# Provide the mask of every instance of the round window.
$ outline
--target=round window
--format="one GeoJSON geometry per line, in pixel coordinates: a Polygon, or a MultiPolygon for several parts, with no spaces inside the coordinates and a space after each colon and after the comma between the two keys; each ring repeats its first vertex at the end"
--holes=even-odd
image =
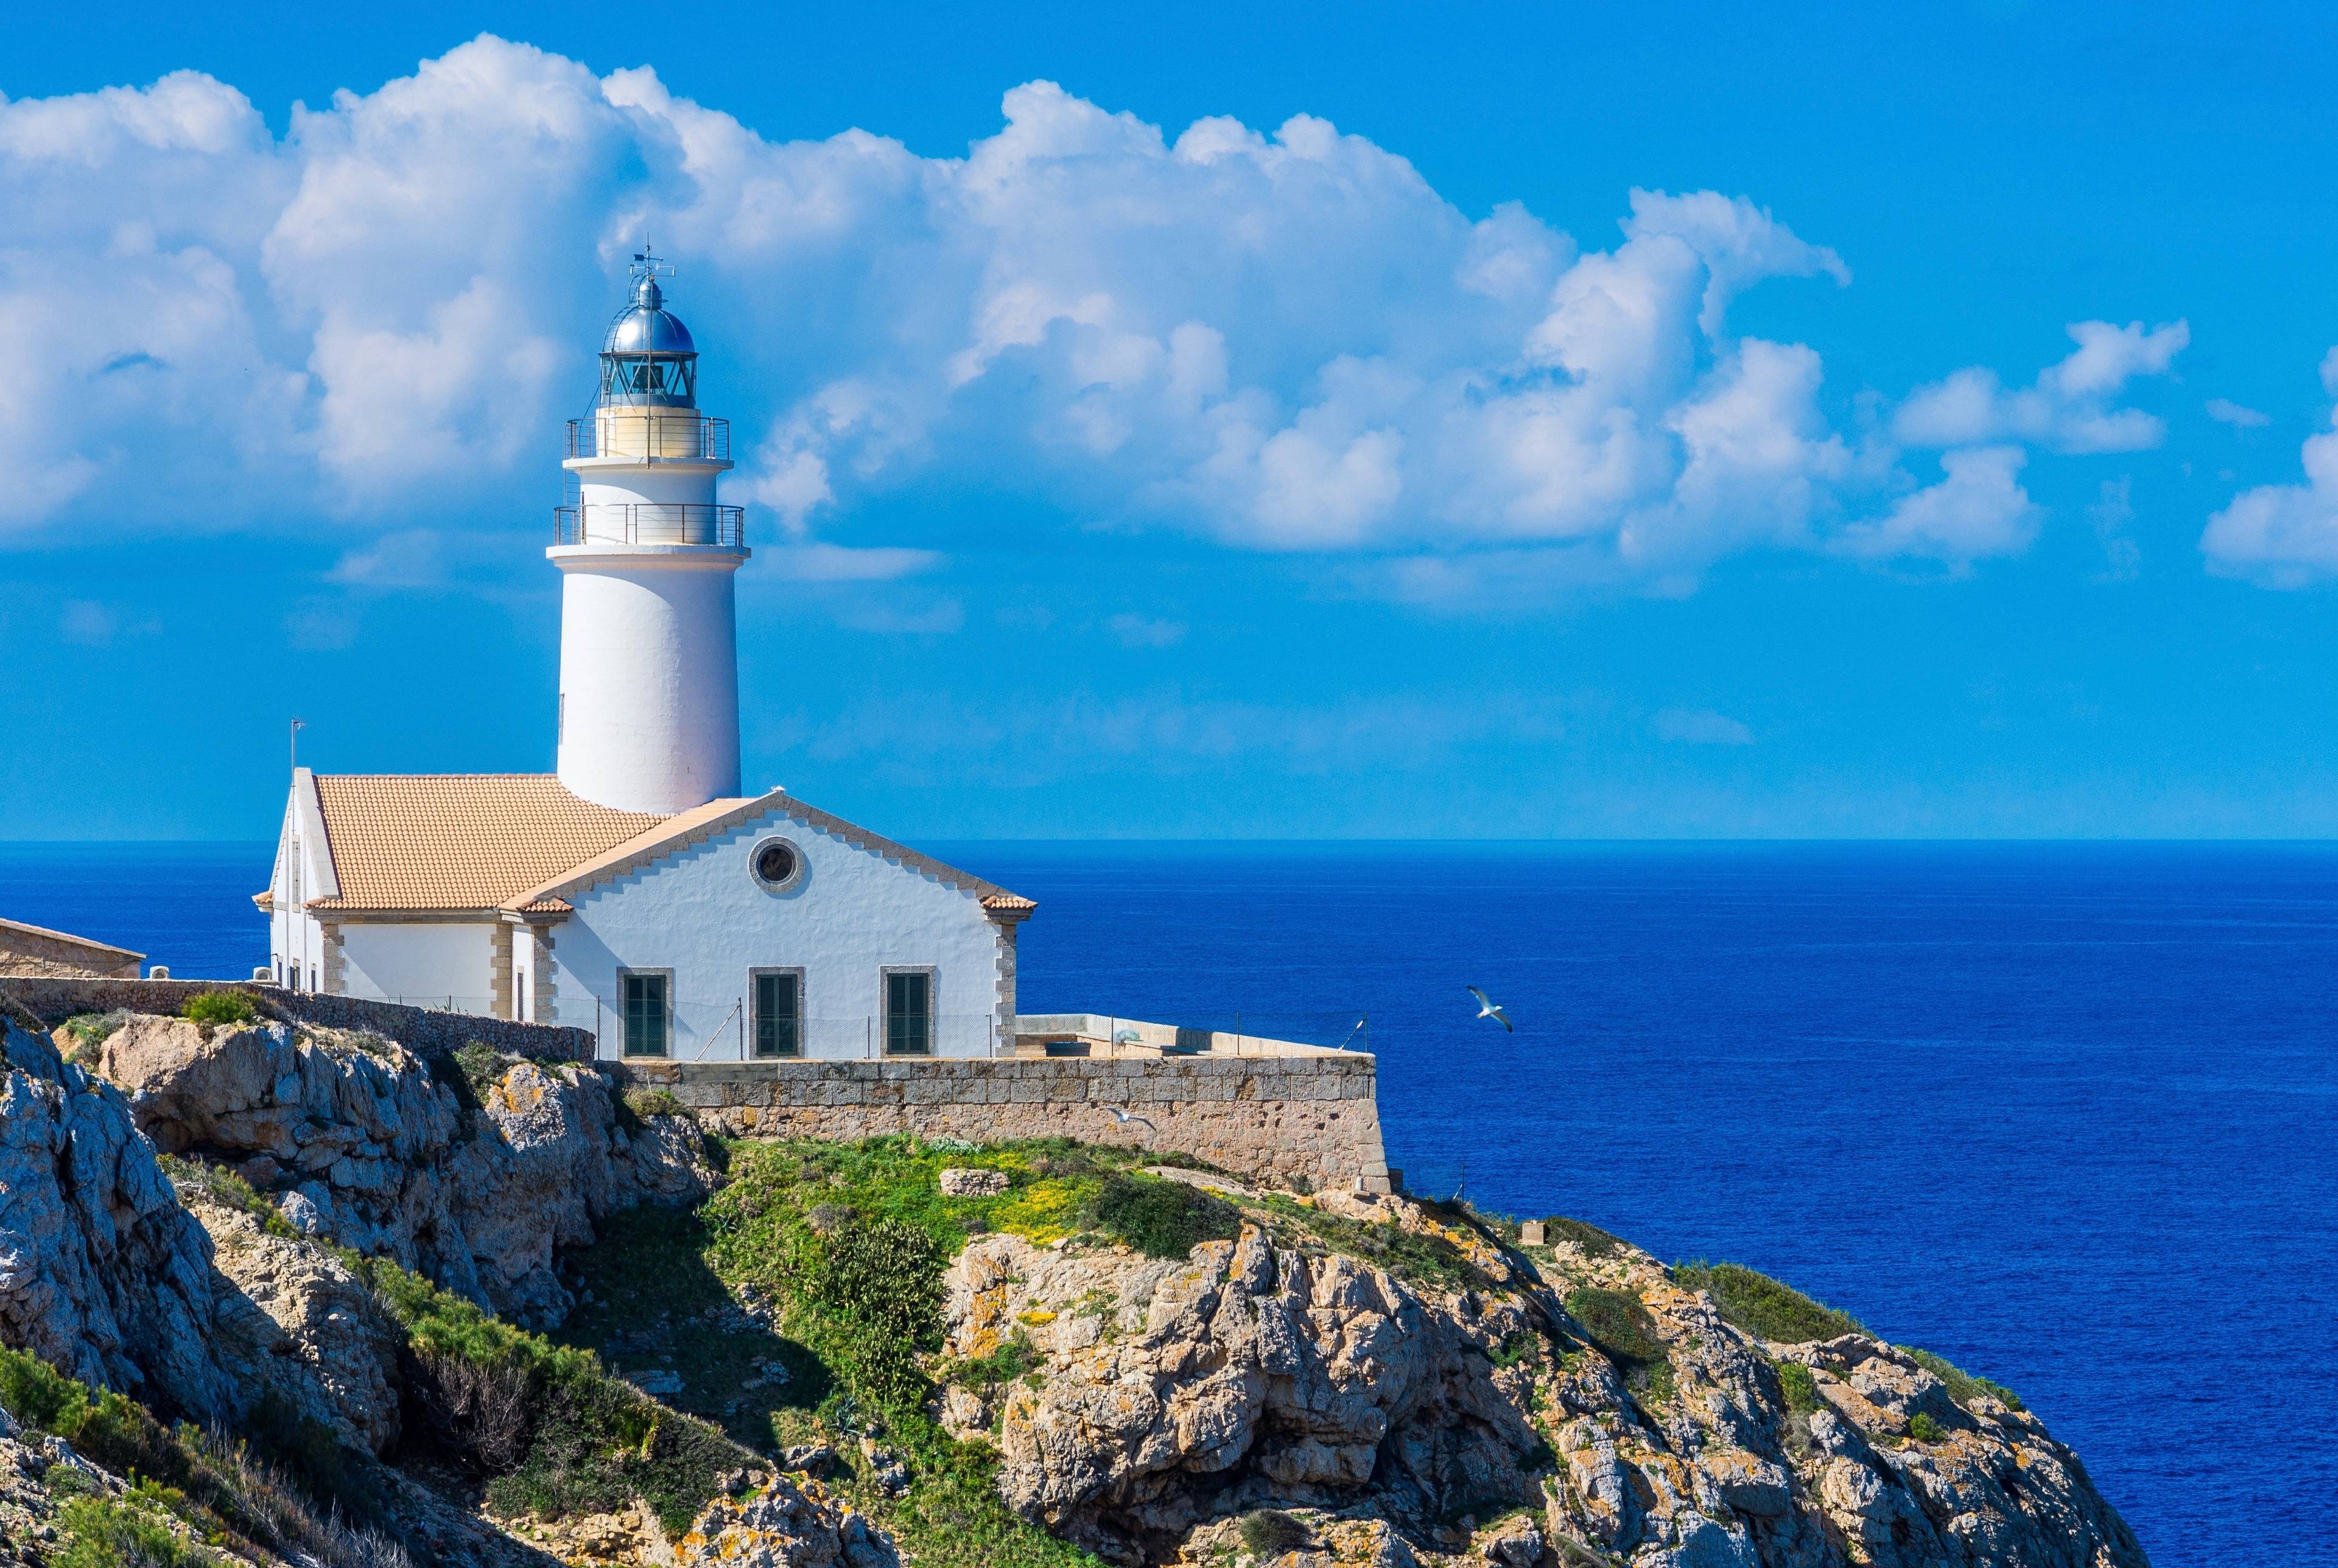
{"type": "Polygon", "coordinates": [[[801,871],[801,858],[796,847],[783,839],[773,839],[758,846],[752,858],[752,871],[757,880],[768,888],[777,890],[793,883],[801,871]]]}

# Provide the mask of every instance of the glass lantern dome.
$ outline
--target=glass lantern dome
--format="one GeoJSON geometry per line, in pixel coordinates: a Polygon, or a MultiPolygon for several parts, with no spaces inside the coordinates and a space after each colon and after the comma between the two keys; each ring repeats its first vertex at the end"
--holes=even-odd
{"type": "Polygon", "coordinates": [[[633,301],[613,319],[601,350],[600,407],[695,407],[696,349],[689,330],[680,318],[664,308],[663,294],[653,271],[642,274],[635,284],[633,301]]]}

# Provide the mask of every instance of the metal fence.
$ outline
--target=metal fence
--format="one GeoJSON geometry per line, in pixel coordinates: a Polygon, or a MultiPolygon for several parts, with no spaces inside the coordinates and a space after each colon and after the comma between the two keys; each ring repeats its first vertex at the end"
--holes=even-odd
{"type": "MultiPolygon", "coordinates": [[[[916,1019],[876,1014],[787,1018],[760,1029],[751,1004],[743,997],[724,1004],[669,1003],[661,1026],[656,1019],[635,1022],[641,1037],[629,1039],[624,1009],[614,998],[595,997],[593,1027],[603,1060],[631,1058],[691,1063],[764,1060],[873,1060],[886,1058],[994,1056],[1010,1054],[1013,1041],[1001,1039],[994,1014],[927,1014],[916,1019]]],[[[565,998],[563,1013],[574,1017],[565,998]]]]}
{"type": "Polygon", "coordinates": [[[448,994],[399,995],[378,999],[429,1011],[464,1014],[491,1018],[500,1016],[496,1000],[491,996],[448,994]]]}
{"type": "Polygon", "coordinates": [[[1370,1017],[1363,1012],[1273,1010],[1254,1013],[1244,1010],[1205,1014],[1178,1013],[1173,1024],[1150,1018],[1091,1012],[1081,1014],[1023,1014],[1020,1026],[1026,1036],[1063,1046],[1085,1048],[1086,1054],[1154,1054],[1162,1052],[1272,1055],[1288,1045],[1363,1052],[1371,1050],[1370,1017]]]}

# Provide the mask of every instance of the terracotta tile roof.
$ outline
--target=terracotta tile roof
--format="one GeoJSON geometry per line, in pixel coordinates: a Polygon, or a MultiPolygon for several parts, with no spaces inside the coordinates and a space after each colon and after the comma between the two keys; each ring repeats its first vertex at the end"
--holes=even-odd
{"type": "Polygon", "coordinates": [[[315,781],[339,894],[309,904],[318,910],[412,911],[493,909],[667,820],[659,815],[620,811],[590,802],[565,790],[551,774],[471,774],[464,775],[317,775],[315,781]]]}
{"type": "Polygon", "coordinates": [[[519,913],[565,912],[574,907],[559,894],[590,885],[604,877],[662,857],[686,846],[699,829],[744,815],[763,798],[722,798],[671,817],[653,819],[644,829],[514,892],[503,907],[519,913]]]}

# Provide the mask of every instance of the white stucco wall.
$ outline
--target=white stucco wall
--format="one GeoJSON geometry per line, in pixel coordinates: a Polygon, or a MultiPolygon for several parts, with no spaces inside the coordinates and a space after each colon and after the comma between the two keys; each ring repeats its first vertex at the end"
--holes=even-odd
{"type": "Polygon", "coordinates": [[[733,575],[748,553],[695,545],[555,546],[546,553],[563,573],[557,770],[562,784],[588,800],[629,811],[675,813],[740,791],[740,755],[733,575]]]}
{"type": "Polygon", "coordinates": [[[805,1055],[835,1058],[883,1053],[883,974],[889,965],[934,971],[935,1050],[939,1055],[982,1056],[993,1051],[1001,981],[997,929],[974,895],[816,830],[775,811],[571,897],[576,912],[552,931],[554,1022],[599,1031],[604,1057],[620,1052],[618,971],[624,969],[672,971],[673,1056],[679,1060],[736,1060],[752,1046],[752,1025],[744,1022],[752,969],[768,967],[801,969],[805,1055]],[[751,874],[752,852],[771,837],[785,837],[803,858],[803,871],[787,890],[769,892],[751,874]]]}
{"type": "Polygon", "coordinates": [[[484,922],[433,924],[402,921],[388,923],[344,923],[340,927],[343,964],[341,994],[358,997],[445,1006],[450,998],[456,1010],[490,1014],[493,985],[493,924],[484,922]]]}

